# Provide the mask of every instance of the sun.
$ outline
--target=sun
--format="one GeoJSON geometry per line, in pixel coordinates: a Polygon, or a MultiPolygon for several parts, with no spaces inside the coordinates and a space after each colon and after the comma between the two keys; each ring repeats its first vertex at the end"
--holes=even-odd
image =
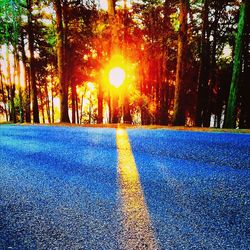
{"type": "Polygon", "coordinates": [[[126,73],[125,75],[125,71],[122,68],[118,67],[114,67],[116,68],[111,69],[109,73],[109,80],[111,84],[117,88],[119,88],[123,83],[125,79],[126,73]]]}

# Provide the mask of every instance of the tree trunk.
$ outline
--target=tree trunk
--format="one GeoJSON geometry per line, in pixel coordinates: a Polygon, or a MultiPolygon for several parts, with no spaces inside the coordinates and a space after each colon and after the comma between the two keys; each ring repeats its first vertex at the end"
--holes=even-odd
{"type": "Polygon", "coordinates": [[[209,70],[209,66],[210,62],[209,57],[209,38],[207,33],[208,25],[208,16],[209,8],[208,10],[209,5],[208,0],[204,0],[203,15],[202,35],[201,46],[201,58],[199,70],[198,85],[197,107],[196,108],[196,120],[195,122],[196,126],[202,126],[204,121],[206,105],[208,97],[208,88],[209,70]]]}
{"type": "Polygon", "coordinates": [[[22,31],[21,34],[21,44],[20,49],[22,57],[22,60],[24,68],[24,78],[25,84],[24,88],[26,89],[24,91],[25,95],[24,104],[25,116],[25,120],[28,124],[29,123],[31,122],[30,107],[30,86],[29,75],[29,71],[27,67],[27,57],[25,51],[24,35],[22,31]]]}
{"type": "MultiPolygon", "coordinates": [[[[44,103],[42,103],[41,106],[40,111],[41,109],[42,117],[42,121],[44,125],[45,122],[45,116],[44,107],[44,103]]],[[[41,103],[42,101],[42,95],[41,97],[41,103]]]]}
{"type": "Polygon", "coordinates": [[[13,39],[12,44],[13,48],[14,64],[14,81],[17,86],[18,90],[19,106],[19,122],[22,123],[24,122],[23,105],[23,101],[21,84],[21,80],[20,61],[19,53],[18,42],[20,32],[21,20],[21,14],[18,5],[15,5],[14,1],[10,1],[12,11],[13,15],[13,39]]]}
{"type": "Polygon", "coordinates": [[[61,0],[54,0],[54,6],[56,13],[56,21],[57,41],[57,53],[58,73],[60,92],[60,122],[64,122],[68,123],[70,122],[68,112],[68,87],[65,81],[64,63],[65,59],[64,50],[63,29],[62,18],[62,11],[61,0]]]}
{"type": "Polygon", "coordinates": [[[14,68],[16,73],[17,83],[18,90],[19,94],[19,111],[20,119],[20,123],[23,123],[24,121],[23,106],[23,102],[22,91],[21,84],[20,67],[20,62],[19,55],[17,49],[18,48],[14,48],[14,68]]]}
{"type": "Polygon", "coordinates": [[[84,95],[82,95],[81,98],[80,112],[80,125],[82,123],[83,111],[83,103],[84,95]]]}
{"type": "Polygon", "coordinates": [[[112,110],[112,114],[111,123],[118,123],[119,121],[119,117],[118,119],[119,113],[119,105],[118,94],[116,93],[114,94],[113,95],[111,102],[112,110]]]}
{"type": "Polygon", "coordinates": [[[178,40],[178,46],[177,63],[176,78],[175,95],[174,106],[173,125],[178,126],[185,125],[185,78],[186,72],[187,54],[186,56],[187,50],[187,28],[188,30],[187,19],[189,1],[187,0],[180,0],[180,16],[179,18],[180,22],[180,26],[178,40]]]}
{"type": "Polygon", "coordinates": [[[9,90],[8,91],[8,98],[10,106],[10,121],[14,123],[16,123],[16,114],[14,101],[15,97],[15,79],[12,79],[11,74],[11,69],[9,54],[9,47],[7,43],[6,46],[6,52],[7,70],[7,81],[9,90]]]}
{"type": "MultiPolygon", "coordinates": [[[[203,126],[205,127],[210,127],[212,109],[213,89],[216,84],[216,58],[217,45],[218,37],[218,33],[217,28],[218,30],[218,24],[220,16],[219,14],[220,14],[219,10],[220,6],[217,5],[217,7],[214,14],[213,31],[213,42],[211,48],[211,55],[210,72],[205,73],[208,74],[210,73],[210,83],[207,87],[207,97],[205,103],[204,115],[203,122],[203,126]]],[[[209,50],[209,46],[207,46],[207,50],[209,50]]],[[[209,56],[206,57],[209,58],[209,56]]]]}
{"type": "MultiPolygon", "coordinates": [[[[160,74],[160,58],[157,58],[155,61],[155,72],[154,76],[156,77],[155,82],[155,87],[154,100],[156,104],[156,111],[155,115],[154,124],[160,125],[160,90],[160,83],[161,79],[160,74]]],[[[154,57],[156,57],[156,52],[155,55],[154,57]]]]}
{"type": "MultiPolygon", "coordinates": [[[[115,17],[115,6],[116,0],[108,0],[108,7],[109,21],[111,28],[111,34],[110,47],[110,55],[115,54],[118,48],[117,27],[117,25],[115,17]]],[[[110,103],[110,107],[109,111],[111,116],[111,123],[117,123],[118,121],[119,107],[118,96],[115,95],[117,94],[112,94],[114,95],[109,98],[111,98],[110,103]]]]}
{"type": "Polygon", "coordinates": [[[75,124],[76,122],[76,104],[75,106],[76,102],[76,87],[74,83],[73,82],[72,80],[71,83],[71,91],[72,99],[71,97],[72,107],[72,123],[75,124]]]}
{"type": "Polygon", "coordinates": [[[35,69],[34,46],[34,34],[32,20],[32,9],[33,1],[31,0],[27,0],[28,20],[28,37],[30,56],[30,73],[31,93],[32,98],[33,118],[33,122],[35,123],[39,123],[39,112],[37,94],[37,90],[35,74],[35,69]]]}
{"type": "Polygon", "coordinates": [[[168,82],[167,77],[167,70],[168,56],[167,49],[165,46],[165,50],[163,53],[162,63],[160,81],[160,93],[159,91],[160,98],[159,96],[160,101],[159,105],[160,105],[159,124],[162,125],[167,125],[168,123],[168,99],[167,86],[168,82]]]}
{"type": "Polygon", "coordinates": [[[11,88],[10,89],[10,100],[11,110],[11,114],[10,118],[11,117],[10,121],[13,121],[11,122],[16,123],[16,116],[15,105],[14,101],[15,97],[15,84],[12,84],[11,88]]]}
{"type": "Polygon", "coordinates": [[[133,123],[132,122],[132,117],[130,113],[130,110],[129,97],[125,94],[123,101],[123,119],[124,123],[129,124],[133,123]]]}
{"type": "Polygon", "coordinates": [[[51,123],[51,119],[50,108],[50,103],[49,98],[48,85],[46,80],[45,83],[45,87],[44,85],[45,89],[45,97],[46,111],[47,115],[48,123],[51,123]]]}
{"type": "Polygon", "coordinates": [[[243,0],[241,4],[240,11],[240,15],[238,25],[238,30],[236,39],[235,50],[233,69],[232,77],[228,102],[227,107],[225,125],[226,128],[235,128],[236,124],[237,114],[237,105],[239,86],[239,80],[241,72],[242,51],[243,43],[243,37],[246,24],[246,13],[247,15],[246,8],[246,0],[243,0]]]}
{"type": "Polygon", "coordinates": [[[52,123],[56,122],[55,121],[54,116],[55,118],[54,113],[54,100],[53,89],[51,86],[51,113],[52,123]]]}
{"type": "MultiPolygon", "coordinates": [[[[147,94],[147,90],[146,83],[145,78],[146,80],[145,73],[145,64],[141,65],[139,69],[140,81],[140,91],[141,97],[145,97],[147,94]]],[[[146,104],[145,104],[143,99],[142,98],[140,105],[141,121],[141,125],[145,125],[149,124],[149,116],[146,108],[146,104]]],[[[139,61],[144,62],[143,58],[140,54],[139,59],[139,61]]]]}
{"type": "Polygon", "coordinates": [[[76,112],[77,124],[80,124],[79,115],[79,110],[78,99],[78,95],[76,90],[75,104],[76,102],[76,112]]]}
{"type": "Polygon", "coordinates": [[[112,124],[112,111],[111,98],[111,94],[109,89],[107,104],[108,102],[109,115],[108,119],[110,124],[111,122],[112,124]]]}
{"type": "Polygon", "coordinates": [[[98,89],[98,116],[97,123],[99,124],[103,123],[103,91],[101,82],[99,82],[98,89]]]}
{"type": "MultiPolygon", "coordinates": [[[[160,84],[160,94],[159,92],[160,97],[160,101],[159,106],[160,104],[159,110],[160,114],[159,115],[159,124],[162,125],[167,125],[168,123],[168,95],[167,91],[168,79],[168,74],[167,70],[168,66],[167,66],[169,58],[168,57],[167,35],[168,35],[166,30],[163,35],[163,47],[161,67],[160,84]]],[[[169,28],[170,24],[170,18],[168,14],[169,2],[170,1],[166,0],[164,2],[164,17],[163,21],[165,29],[169,28]]]]}
{"type": "MultiPolygon", "coordinates": [[[[126,61],[127,57],[128,53],[129,55],[129,47],[130,47],[128,43],[128,30],[129,24],[128,13],[127,4],[126,0],[124,0],[124,12],[123,19],[124,33],[122,43],[122,52],[126,61]]],[[[123,90],[122,91],[124,95],[122,106],[123,112],[123,122],[129,124],[133,123],[132,122],[132,118],[130,110],[130,103],[129,94],[131,94],[127,91],[123,90]]]]}
{"type": "Polygon", "coordinates": [[[109,0],[107,1],[108,3],[108,11],[109,15],[113,15],[114,17],[115,13],[115,6],[116,0],[109,0]]]}
{"type": "Polygon", "coordinates": [[[159,120],[160,125],[167,125],[168,123],[168,107],[167,102],[168,100],[167,85],[168,84],[166,80],[164,82],[163,78],[161,82],[160,93],[160,122],[159,120]]]}
{"type": "Polygon", "coordinates": [[[5,95],[4,85],[3,80],[3,76],[1,67],[1,63],[0,65],[0,77],[1,89],[2,97],[2,101],[4,105],[4,110],[6,118],[6,122],[10,121],[9,120],[8,112],[7,107],[7,99],[5,95]]]}
{"type": "Polygon", "coordinates": [[[250,76],[250,53],[249,49],[250,43],[250,21],[249,4],[247,4],[247,12],[246,10],[247,16],[247,23],[245,35],[243,52],[244,66],[244,72],[242,78],[242,84],[240,88],[241,100],[240,125],[239,123],[239,128],[250,128],[250,100],[249,96],[250,90],[250,86],[249,82],[250,76]]]}
{"type": "Polygon", "coordinates": [[[161,69],[160,86],[160,93],[159,91],[160,98],[159,96],[160,100],[159,106],[160,104],[159,124],[162,125],[167,125],[168,123],[168,94],[167,89],[168,81],[167,72],[168,56],[167,49],[165,46],[165,51],[163,52],[162,65],[161,69]]]}

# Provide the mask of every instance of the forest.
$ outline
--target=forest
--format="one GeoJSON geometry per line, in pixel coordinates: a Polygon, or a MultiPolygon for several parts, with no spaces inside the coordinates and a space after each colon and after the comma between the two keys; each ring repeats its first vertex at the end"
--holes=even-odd
{"type": "Polygon", "coordinates": [[[21,123],[69,123],[86,124],[119,123],[146,125],[152,124],[161,125],[208,127],[225,128],[250,128],[250,19],[249,0],[219,0],[109,0],[105,1],[87,0],[0,0],[0,122],[21,123]]]}

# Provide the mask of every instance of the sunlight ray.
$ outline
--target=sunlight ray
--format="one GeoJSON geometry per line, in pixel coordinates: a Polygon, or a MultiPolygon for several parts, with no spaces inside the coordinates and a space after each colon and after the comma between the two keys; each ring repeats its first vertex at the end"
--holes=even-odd
{"type": "Polygon", "coordinates": [[[117,133],[116,140],[117,138],[118,157],[119,161],[118,166],[119,183],[120,191],[120,204],[122,212],[122,217],[123,231],[121,237],[121,243],[122,249],[159,249],[153,230],[151,221],[140,182],[140,178],[137,169],[133,155],[126,130],[118,128],[117,133]]]}

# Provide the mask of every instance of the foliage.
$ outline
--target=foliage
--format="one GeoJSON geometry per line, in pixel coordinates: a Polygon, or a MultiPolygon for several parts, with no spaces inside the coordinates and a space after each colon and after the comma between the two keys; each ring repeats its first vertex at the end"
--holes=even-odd
{"type": "MultiPolygon", "coordinates": [[[[176,67],[178,59],[178,49],[177,44],[182,24],[179,20],[180,10],[180,0],[149,0],[135,1],[125,9],[122,1],[117,2],[115,15],[111,17],[105,10],[99,9],[96,1],[77,1],[65,0],[59,1],[62,7],[64,68],[65,77],[64,82],[67,91],[68,107],[73,119],[81,122],[80,115],[85,122],[97,122],[98,110],[100,106],[98,100],[102,102],[105,121],[109,120],[112,110],[111,103],[113,94],[106,78],[108,74],[105,70],[112,60],[114,51],[111,44],[116,42],[116,52],[120,55],[124,64],[129,64],[134,71],[129,71],[129,67],[125,66],[128,73],[124,86],[118,90],[122,91],[124,96],[124,107],[118,104],[120,116],[126,108],[136,123],[149,124],[168,124],[172,122],[175,98],[174,93],[176,86],[176,67]],[[88,115],[90,102],[82,103],[82,97],[88,97],[79,91],[91,81],[95,86],[93,95],[92,114],[88,115]]],[[[221,1],[207,0],[208,6],[208,22],[205,32],[205,39],[202,39],[204,0],[190,0],[188,8],[187,49],[185,62],[187,66],[185,79],[182,84],[185,96],[185,119],[187,124],[193,124],[196,116],[199,75],[202,62],[202,50],[205,41],[207,58],[206,69],[206,107],[207,119],[201,122],[201,126],[210,125],[211,117],[216,117],[215,126],[221,126],[228,97],[238,19],[241,0],[225,0],[221,1]],[[233,52],[225,56],[225,50],[233,52]]],[[[0,0],[0,44],[7,46],[11,58],[16,55],[17,60],[21,61],[24,72],[22,90],[15,88],[15,93],[21,93],[14,97],[17,113],[24,107],[25,116],[29,115],[31,92],[29,75],[31,70],[29,44],[29,34],[31,27],[29,23],[28,3],[32,3],[32,29],[34,37],[34,61],[35,83],[38,90],[38,99],[40,115],[47,122],[54,120],[56,107],[60,93],[58,73],[56,14],[52,4],[56,1],[0,0]]],[[[6,72],[2,72],[3,86],[1,100],[5,99],[6,111],[11,104],[11,97],[8,93],[9,83],[18,86],[17,76],[11,71],[10,77],[6,72]]],[[[243,54],[239,59],[248,64],[249,31],[245,31],[243,54]]],[[[241,113],[246,117],[244,95],[240,90],[237,94],[240,102],[236,104],[239,117],[241,113]]],[[[239,77],[242,87],[245,83],[248,67],[244,68],[239,77]]],[[[1,65],[7,65],[6,53],[2,53],[1,65]]],[[[14,61],[9,63],[13,67],[14,61]]]]}

